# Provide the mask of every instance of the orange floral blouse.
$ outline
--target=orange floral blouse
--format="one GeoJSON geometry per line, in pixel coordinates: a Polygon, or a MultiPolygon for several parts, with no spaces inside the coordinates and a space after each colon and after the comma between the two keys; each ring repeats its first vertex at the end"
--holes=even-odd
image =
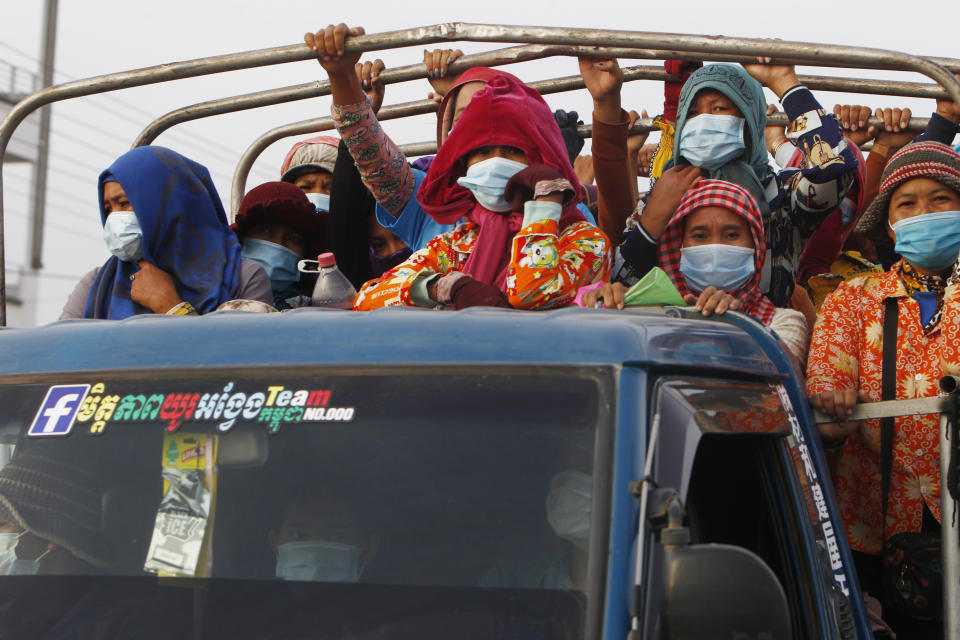
{"type": "MultiPolygon", "coordinates": [[[[884,301],[887,297],[897,297],[899,310],[896,360],[897,400],[937,396],[938,382],[944,371],[942,359],[958,363],[956,338],[947,341],[947,332],[960,333],[959,305],[944,306],[944,318],[936,329],[925,335],[922,328],[918,303],[908,295],[900,277],[900,263],[880,274],[862,276],[843,283],[826,298],[818,314],[812,338],[807,371],[808,392],[812,394],[832,390],[857,389],[866,393],[872,401],[881,401],[881,377],[884,301]]],[[[908,531],[920,531],[924,503],[940,522],[939,419],[935,414],[895,418],[894,450],[887,518],[886,536],[908,531]]],[[[880,419],[863,421],[858,431],[845,442],[833,476],[841,514],[852,549],[871,554],[880,554],[882,544],[882,510],[880,460],[880,419]]]]}
{"type": "MultiPolygon", "coordinates": [[[[613,258],[609,242],[601,230],[585,221],[569,225],[558,234],[558,223],[550,218],[528,224],[514,236],[507,276],[507,298],[514,307],[520,309],[549,309],[571,304],[580,287],[608,279],[613,258]]],[[[415,306],[410,292],[414,280],[425,272],[445,274],[462,270],[475,244],[480,227],[472,223],[462,223],[451,231],[435,237],[421,250],[414,253],[408,260],[374,280],[365,283],[355,300],[354,310],[366,310],[397,305],[415,306]]]]}

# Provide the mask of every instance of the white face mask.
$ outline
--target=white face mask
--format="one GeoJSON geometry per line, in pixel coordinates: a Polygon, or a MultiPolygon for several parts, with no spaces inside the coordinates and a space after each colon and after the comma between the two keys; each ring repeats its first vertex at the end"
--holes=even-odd
{"type": "Polygon", "coordinates": [[[318,212],[329,212],[330,206],[330,195],[321,193],[305,193],[306,196],[318,212]]]}
{"type": "Polygon", "coordinates": [[[551,478],[549,493],[546,500],[547,520],[557,535],[571,542],[579,548],[585,550],[589,544],[593,480],[592,476],[576,471],[564,471],[551,478]]]}
{"type": "Polygon", "coordinates": [[[143,258],[142,243],[142,232],[135,213],[131,211],[116,211],[108,215],[103,230],[103,237],[109,251],[121,260],[129,262],[137,262],[143,258]]]}
{"type": "Polygon", "coordinates": [[[24,533],[0,533],[0,575],[37,575],[39,567],[39,562],[49,551],[45,552],[35,559],[27,559],[19,558],[16,553],[16,549],[20,538],[24,533]]]}
{"type": "Polygon", "coordinates": [[[359,581],[360,573],[360,557],[363,549],[352,545],[322,541],[303,541],[280,544],[277,549],[278,557],[276,572],[277,577],[287,580],[354,583],[359,581]]]}
{"type": "Polygon", "coordinates": [[[510,178],[527,167],[526,164],[500,157],[492,157],[474,164],[467,169],[466,176],[457,179],[458,184],[470,190],[478,202],[490,211],[499,212],[506,212],[511,210],[511,204],[504,199],[504,190],[510,178]]]}

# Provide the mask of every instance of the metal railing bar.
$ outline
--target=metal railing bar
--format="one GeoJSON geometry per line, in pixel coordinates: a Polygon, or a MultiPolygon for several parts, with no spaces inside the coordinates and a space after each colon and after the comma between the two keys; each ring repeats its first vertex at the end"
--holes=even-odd
{"type": "MultiPolygon", "coordinates": [[[[206,117],[329,95],[331,86],[326,79],[312,82],[202,102],[168,112],[147,125],[136,138],[133,147],[151,144],[161,133],[178,124],[206,117]]],[[[554,45],[524,45],[465,56],[450,65],[449,70],[455,74],[474,66],[497,66],[535,60],[555,56],[595,55],[599,53],[623,59],[653,59],[652,53],[676,53],[622,48],[599,50],[595,48],[554,45]]],[[[813,90],[820,90],[924,98],[947,98],[946,92],[936,84],[840,77],[800,75],[799,80],[813,90]]],[[[426,66],[422,63],[384,70],[379,77],[386,84],[390,84],[426,78],[426,66]]],[[[672,77],[660,67],[633,67],[646,70],[634,78],[665,81],[672,77]]],[[[741,56],[742,61],[750,61],[749,57],[741,56]]]]}
{"type": "MultiPolygon", "coordinates": [[[[587,41],[601,47],[658,48],[665,42],[678,51],[711,54],[786,57],[816,64],[828,59],[829,63],[863,68],[882,68],[918,72],[931,78],[945,88],[954,101],[960,104],[960,82],[943,66],[916,56],[885,50],[771,40],[618,31],[576,28],[529,27],[460,23],[446,23],[350,38],[347,51],[367,51],[462,40],[467,41],[582,45],[587,41]]],[[[119,89],[235,70],[313,59],[315,53],[303,44],[297,44],[160,65],[64,83],[43,89],[17,103],[0,124],[0,165],[14,130],[32,111],[56,101],[119,89]]],[[[0,326],[6,326],[5,243],[2,198],[2,177],[0,177],[0,326]]]]}

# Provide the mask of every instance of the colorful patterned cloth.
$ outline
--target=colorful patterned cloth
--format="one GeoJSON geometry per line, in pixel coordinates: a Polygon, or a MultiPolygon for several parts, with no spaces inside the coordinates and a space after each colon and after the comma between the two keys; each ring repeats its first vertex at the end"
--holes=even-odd
{"type": "MultiPolygon", "coordinates": [[[[809,394],[852,388],[866,393],[872,401],[881,401],[882,337],[885,298],[897,298],[899,312],[897,338],[896,399],[905,399],[936,396],[939,379],[945,372],[958,369],[960,341],[960,306],[955,288],[950,286],[944,299],[955,302],[944,305],[944,321],[927,334],[921,323],[919,303],[910,296],[902,278],[902,266],[899,262],[889,271],[844,282],[826,299],[819,312],[812,340],[807,371],[809,394]]],[[[917,415],[896,418],[894,449],[886,532],[887,537],[899,532],[920,531],[924,505],[940,521],[939,421],[936,415],[917,415]]],[[[833,477],[841,513],[852,548],[870,554],[881,552],[882,516],[880,460],[880,419],[862,421],[858,431],[846,440],[833,477]]]]}
{"type": "MultiPolygon", "coordinates": [[[[545,309],[564,306],[572,302],[579,287],[608,278],[611,266],[609,243],[602,231],[587,222],[577,222],[558,232],[558,223],[551,219],[532,222],[514,236],[507,276],[507,296],[512,306],[522,309],[545,309]]],[[[413,284],[418,277],[462,271],[475,245],[480,227],[472,223],[464,223],[430,241],[426,248],[413,254],[407,261],[364,285],[355,301],[354,310],[366,310],[394,305],[416,306],[410,294],[413,284]]]]}

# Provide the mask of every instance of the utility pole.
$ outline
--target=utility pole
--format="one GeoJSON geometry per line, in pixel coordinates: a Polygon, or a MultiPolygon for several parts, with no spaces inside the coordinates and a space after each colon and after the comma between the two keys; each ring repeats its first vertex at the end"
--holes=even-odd
{"type": "MultiPolygon", "coordinates": [[[[33,198],[33,214],[31,268],[35,271],[42,268],[42,254],[44,233],[45,207],[48,167],[51,114],[51,105],[42,107],[40,114],[38,155],[35,167],[35,174],[33,198]]],[[[58,4],[58,0],[45,0],[45,10],[41,62],[41,81],[42,89],[51,86],[54,82],[54,65],[58,4]]]]}

